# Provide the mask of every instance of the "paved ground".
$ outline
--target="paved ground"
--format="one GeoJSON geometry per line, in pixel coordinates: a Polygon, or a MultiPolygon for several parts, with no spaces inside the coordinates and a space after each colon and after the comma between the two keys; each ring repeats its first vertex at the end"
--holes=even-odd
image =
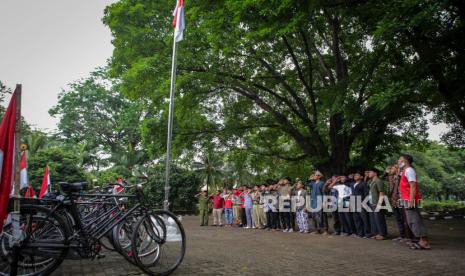
{"type": "MultiPolygon", "coordinates": [[[[198,217],[187,216],[182,219],[187,235],[187,252],[183,263],[173,275],[397,275],[465,275],[465,220],[426,221],[430,234],[433,251],[412,251],[405,246],[390,240],[384,241],[367,240],[347,237],[316,236],[293,233],[234,228],[198,227],[198,217]]],[[[121,257],[108,252],[106,258],[94,261],[65,261],[53,276],[64,275],[68,276],[81,275],[109,276],[118,275],[142,275],[137,269],[129,264],[121,257]]],[[[393,227],[393,221],[389,219],[390,234],[397,234],[393,227]]]]}

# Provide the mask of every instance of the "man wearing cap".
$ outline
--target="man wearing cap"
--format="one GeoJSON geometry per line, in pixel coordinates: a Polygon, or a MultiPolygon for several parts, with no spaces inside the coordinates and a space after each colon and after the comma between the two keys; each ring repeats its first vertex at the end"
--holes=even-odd
{"type": "Polygon", "coordinates": [[[195,196],[196,197],[198,198],[199,202],[199,206],[200,224],[201,222],[200,226],[208,226],[208,206],[209,198],[207,192],[207,190],[202,190],[200,193],[195,196]]]}
{"type": "Polygon", "coordinates": [[[291,222],[291,194],[292,190],[291,185],[291,181],[289,177],[285,177],[280,180],[281,185],[278,189],[278,191],[282,200],[280,200],[280,212],[281,220],[283,228],[283,232],[293,232],[293,230],[291,222]]]}
{"type": "Polygon", "coordinates": [[[401,175],[399,187],[401,198],[405,212],[407,223],[414,236],[419,239],[419,243],[412,243],[411,249],[431,249],[427,235],[427,231],[423,223],[420,213],[419,207],[421,200],[421,195],[419,191],[419,187],[415,169],[411,165],[413,162],[413,157],[407,154],[402,154],[398,161],[399,166],[401,170],[401,175]]]}
{"type": "MultiPolygon", "coordinates": [[[[357,233],[356,232],[357,236],[364,238],[368,238],[371,232],[369,220],[367,211],[361,206],[355,206],[354,217],[355,225],[357,233]]],[[[361,201],[354,201],[358,204],[364,201],[367,196],[368,196],[369,190],[366,183],[363,181],[364,177],[361,172],[357,172],[353,174],[353,176],[355,182],[353,185],[353,192],[352,196],[359,197],[361,201]]]]}
{"type": "Polygon", "coordinates": [[[376,210],[379,205],[381,204],[385,194],[384,189],[384,181],[378,177],[379,171],[375,168],[371,168],[367,170],[368,172],[368,176],[369,180],[368,184],[370,188],[369,196],[370,200],[369,200],[372,211],[370,214],[371,231],[374,236],[371,238],[378,240],[384,240],[387,234],[386,222],[383,210],[376,210]]]}
{"type": "Polygon", "coordinates": [[[324,188],[325,184],[322,180],[323,174],[318,170],[310,177],[311,191],[311,199],[312,219],[315,230],[310,234],[322,234],[327,235],[328,233],[327,217],[325,212],[323,210],[322,206],[321,206],[320,210],[316,210],[318,206],[318,201],[320,201],[322,205],[323,200],[322,198],[324,194],[324,188]]]}

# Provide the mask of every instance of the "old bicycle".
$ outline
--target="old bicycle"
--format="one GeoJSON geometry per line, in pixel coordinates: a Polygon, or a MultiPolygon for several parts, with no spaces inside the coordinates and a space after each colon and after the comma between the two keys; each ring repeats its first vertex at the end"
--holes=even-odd
{"type": "Polygon", "coordinates": [[[54,199],[44,200],[22,200],[19,225],[23,235],[21,242],[15,245],[12,244],[13,223],[7,223],[0,238],[0,275],[47,275],[52,273],[69,255],[80,258],[98,258],[102,248],[102,239],[109,239],[112,246],[128,260],[149,275],[167,275],[174,271],[183,260],[186,244],[185,233],[182,225],[174,214],[168,211],[154,209],[145,203],[141,184],[125,187],[134,189],[134,195],[122,194],[117,195],[101,194],[81,194],[87,183],[60,183],[60,188],[62,195],[54,199]],[[136,201],[131,205],[130,200],[136,201]]]}

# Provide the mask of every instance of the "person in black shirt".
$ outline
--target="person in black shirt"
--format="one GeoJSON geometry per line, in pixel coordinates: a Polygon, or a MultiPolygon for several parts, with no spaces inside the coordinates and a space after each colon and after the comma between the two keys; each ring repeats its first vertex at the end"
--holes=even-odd
{"type": "MultiPolygon", "coordinates": [[[[371,236],[371,232],[369,218],[367,211],[360,206],[357,205],[353,214],[357,235],[357,236],[365,238],[369,238],[371,236]]],[[[353,194],[351,195],[360,197],[360,202],[363,202],[368,195],[369,191],[369,187],[367,185],[363,180],[364,179],[363,175],[359,172],[354,174],[354,175],[353,194]]],[[[358,202],[357,200],[354,202],[358,202]]]]}

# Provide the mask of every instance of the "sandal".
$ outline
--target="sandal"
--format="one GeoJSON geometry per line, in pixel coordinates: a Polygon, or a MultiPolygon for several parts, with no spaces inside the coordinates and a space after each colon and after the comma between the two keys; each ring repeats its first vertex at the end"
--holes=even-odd
{"type": "Polygon", "coordinates": [[[431,250],[431,248],[428,244],[428,246],[424,246],[418,243],[413,243],[410,245],[410,249],[415,250],[431,250]]]}

